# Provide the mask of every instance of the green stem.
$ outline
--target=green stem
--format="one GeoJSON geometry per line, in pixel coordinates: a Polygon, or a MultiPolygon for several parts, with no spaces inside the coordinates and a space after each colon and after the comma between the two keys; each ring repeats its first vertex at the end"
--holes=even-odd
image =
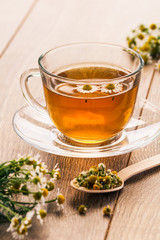
{"type": "Polygon", "coordinates": [[[18,203],[16,203],[14,202],[15,205],[19,207],[24,209],[25,210],[30,211],[30,208],[25,207],[18,203]]]}
{"type": "Polygon", "coordinates": [[[10,202],[15,205],[28,211],[30,210],[30,209],[21,205],[22,203],[21,202],[17,202],[10,199],[9,200],[10,202]]]}
{"type": "Polygon", "coordinates": [[[31,205],[36,204],[38,204],[34,202],[34,203],[27,202],[23,202],[13,201],[13,203],[17,204],[21,204],[24,205],[22,204],[30,205],[33,204],[31,205]]]}
{"type": "Polygon", "coordinates": [[[57,198],[47,201],[45,201],[45,203],[49,203],[53,202],[57,200],[57,198]]]}
{"type": "Polygon", "coordinates": [[[16,194],[16,193],[20,193],[33,194],[37,192],[30,192],[16,189],[13,190],[12,188],[12,192],[16,194]]]}
{"type": "Polygon", "coordinates": [[[6,211],[12,213],[10,214],[16,215],[16,213],[12,211],[12,210],[5,206],[1,204],[0,203],[0,207],[1,207],[6,210],[8,210],[6,211]]]}
{"type": "MultiPolygon", "coordinates": [[[[24,204],[28,204],[28,205],[32,204],[36,204],[35,205],[39,203],[35,202],[30,202],[32,203],[26,202],[21,202],[15,201],[12,203],[24,204]]],[[[51,200],[45,201],[45,203],[49,203],[53,202],[57,200],[57,198],[51,200]]]]}
{"type": "Polygon", "coordinates": [[[3,163],[0,165],[0,171],[4,169],[4,168],[9,166],[11,162],[12,161],[8,161],[3,163]],[[7,164],[9,165],[6,165],[7,164]]]}

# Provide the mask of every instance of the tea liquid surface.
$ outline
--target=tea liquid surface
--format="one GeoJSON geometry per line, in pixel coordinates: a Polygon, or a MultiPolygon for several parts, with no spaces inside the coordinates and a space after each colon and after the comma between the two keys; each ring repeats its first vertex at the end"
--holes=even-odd
{"type": "Polygon", "coordinates": [[[130,119],[134,106],[137,93],[137,86],[133,86],[133,80],[131,78],[124,83],[119,83],[117,79],[113,82],[114,79],[127,75],[129,72],[120,69],[106,66],[72,66],[59,72],[58,75],[74,81],[69,83],[62,82],[56,85],[53,83],[49,85],[44,84],[44,91],[48,112],[56,127],[66,136],[77,141],[84,143],[96,143],[105,141],[113,137],[118,133],[121,132],[130,119]],[[108,79],[102,83],[102,79],[108,79]],[[87,83],[83,83],[85,79],[87,83]]]}

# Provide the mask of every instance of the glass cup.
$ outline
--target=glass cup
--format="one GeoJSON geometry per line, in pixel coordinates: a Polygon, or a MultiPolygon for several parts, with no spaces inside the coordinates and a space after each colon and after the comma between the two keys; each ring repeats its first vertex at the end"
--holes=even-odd
{"type": "Polygon", "coordinates": [[[141,71],[144,65],[142,58],[138,53],[131,49],[115,45],[100,43],[77,43],[63,46],[52,49],[40,56],[38,60],[39,65],[39,69],[30,69],[23,73],[20,80],[23,94],[28,103],[38,111],[43,114],[48,115],[58,130],[59,134],[63,140],[68,141],[72,144],[84,144],[90,145],[109,144],[114,141],[117,141],[126,125],[129,121],[132,115],[135,103],[140,80],[141,71]],[[46,105],[44,108],[32,95],[28,86],[28,80],[33,77],[41,76],[44,92],[46,105]]]}

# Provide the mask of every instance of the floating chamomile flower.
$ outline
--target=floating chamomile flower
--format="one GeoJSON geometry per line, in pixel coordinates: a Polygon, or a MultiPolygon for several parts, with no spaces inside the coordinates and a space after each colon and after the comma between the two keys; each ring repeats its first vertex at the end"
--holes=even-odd
{"type": "Polygon", "coordinates": [[[118,93],[122,91],[123,89],[123,85],[119,83],[113,83],[115,84],[111,83],[107,83],[107,84],[102,86],[101,91],[107,93],[118,93]]]}
{"type": "Polygon", "coordinates": [[[76,90],[81,93],[92,93],[97,91],[98,89],[98,87],[94,85],[90,86],[92,85],[77,85],[76,90]]]}

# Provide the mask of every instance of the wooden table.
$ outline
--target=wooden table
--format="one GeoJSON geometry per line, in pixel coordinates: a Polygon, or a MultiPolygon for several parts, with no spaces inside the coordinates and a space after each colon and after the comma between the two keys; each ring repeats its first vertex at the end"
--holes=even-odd
{"type": "MultiPolygon", "coordinates": [[[[117,193],[103,194],[93,195],[80,193],[69,187],[69,181],[83,169],[87,169],[92,165],[96,165],[100,162],[104,162],[108,168],[119,170],[129,165],[159,153],[160,151],[160,143],[158,139],[146,147],[134,151],[134,152],[119,156],[100,159],[86,159],[63,157],[46,153],[33,148],[19,138],[14,131],[12,127],[12,121],[13,115],[25,102],[20,90],[19,79],[21,74],[24,70],[38,66],[37,61],[39,55],[49,49],[66,43],[90,41],[95,42],[108,42],[122,45],[126,45],[126,37],[130,30],[142,23],[147,24],[159,22],[160,4],[159,0],[146,1],[142,0],[129,1],[127,0],[57,0],[7,0],[1,1],[0,14],[0,30],[1,34],[0,43],[0,112],[0,162],[13,159],[18,153],[23,154],[29,154],[31,151],[34,156],[37,152],[50,169],[58,162],[61,169],[62,178],[57,186],[65,196],[66,200],[65,205],[65,209],[63,214],[56,214],[53,205],[49,205],[48,210],[49,214],[46,223],[41,227],[36,221],[29,232],[27,239],[44,239],[49,240],[53,239],[64,240],[74,239],[81,240],[96,240],[100,239],[111,240],[160,240],[160,193],[159,189],[160,183],[160,175],[159,168],[154,169],[128,180],[124,189],[117,193]],[[109,218],[103,217],[102,210],[109,203],[113,210],[113,216],[109,218]],[[78,214],[77,207],[82,203],[88,206],[88,212],[84,217],[78,214]]],[[[144,68],[139,93],[140,97],[147,98],[154,104],[160,107],[160,73],[154,70],[154,66],[150,65],[144,68]]],[[[11,235],[5,232],[8,224],[0,224],[0,239],[3,240],[11,239],[11,235]]],[[[39,95],[39,89],[34,85],[35,94],[39,95]]]]}

